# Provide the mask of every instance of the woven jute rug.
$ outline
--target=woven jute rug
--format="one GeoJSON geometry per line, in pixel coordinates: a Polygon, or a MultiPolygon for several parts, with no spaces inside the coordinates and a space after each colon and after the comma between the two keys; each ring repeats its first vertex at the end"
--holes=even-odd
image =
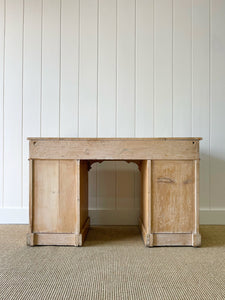
{"type": "Polygon", "coordinates": [[[114,227],[97,227],[91,228],[84,246],[79,248],[71,247],[46,246],[38,247],[27,247],[25,241],[28,227],[24,225],[0,225],[0,299],[118,299],[225,299],[225,226],[201,226],[200,231],[202,235],[202,248],[182,247],[166,247],[146,248],[143,243],[137,227],[128,226],[114,227]]]}

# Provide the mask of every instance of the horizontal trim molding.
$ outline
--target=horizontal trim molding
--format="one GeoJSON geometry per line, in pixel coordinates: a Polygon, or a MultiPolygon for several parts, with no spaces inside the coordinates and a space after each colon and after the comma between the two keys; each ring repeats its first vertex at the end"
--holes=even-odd
{"type": "MultiPolygon", "coordinates": [[[[89,210],[89,214],[91,221],[91,225],[119,225],[117,224],[124,225],[138,225],[139,211],[138,209],[134,210],[135,209],[107,210],[99,210],[91,209],[93,210],[89,210]],[[131,218],[127,218],[129,217],[131,213],[133,217],[133,220],[137,219],[137,223],[128,223],[131,218]],[[98,220],[100,220],[99,224],[98,220]]],[[[225,225],[225,210],[200,210],[200,224],[203,225],[225,225]]]]}
{"type": "Polygon", "coordinates": [[[138,225],[139,211],[139,209],[122,209],[104,210],[90,209],[89,212],[90,221],[90,225],[138,225]]]}
{"type": "Polygon", "coordinates": [[[203,225],[225,225],[225,210],[221,210],[223,209],[219,210],[200,210],[200,224],[203,225]]]}
{"type": "Polygon", "coordinates": [[[29,209],[27,208],[0,208],[0,224],[28,224],[29,222],[29,209]]]}
{"type": "MultiPolygon", "coordinates": [[[[130,220],[133,219],[138,221],[139,213],[139,209],[132,209],[110,210],[102,210],[90,209],[89,214],[91,221],[91,225],[136,225],[139,223],[131,223],[130,220]],[[130,217],[132,213],[132,218],[130,217]]],[[[29,208],[0,208],[0,224],[29,224],[29,208]]],[[[200,225],[225,225],[225,210],[200,210],[200,225]]]]}

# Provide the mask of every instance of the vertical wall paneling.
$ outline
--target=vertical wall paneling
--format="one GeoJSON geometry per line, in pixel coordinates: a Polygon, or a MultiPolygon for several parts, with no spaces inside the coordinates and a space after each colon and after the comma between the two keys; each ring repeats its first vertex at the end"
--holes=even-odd
{"type": "Polygon", "coordinates": [[[117,191],[117,209],[123,209],[127,208],[131,209],[134,208],[135,204],[134,188],[135,186],[134,182],[135,176],[135,170],[136,166],[132,163],[122,162],[117,162],[118,169],[117,176],[116,193],[117,191]]]}
{"type": "Polygon", "coordinates": [[[106,209],[115,209],[116,183],[115,162],[107,161],[102,163],[98,166],[97,183],[97,209],[101,209],[99,210],[106,209]]]}
{"type": "Polygon", "coordinates": [[[135,133],[135,0],[119,0],[117,6],[117,137],[133,137],[135,133]]]}
{"type": "Polygon", "coordinates": [[[155,136],[173,136],[172,123],[172,62],[173,64],[172,55],[172,28],[173,22],[172,15],[173,13],[172,0],[159,0],[154,2],[154,89],[154,132],[155,136]]]}
{"type": "Polygon", "coordinates": [[[80,59],[79,82],[79,137],[97,137],[97,69],[97,40],[98,18],[98,0],[81,0],[80,3],[80,59]]]}
{"type": "Polygon", "coordinates": [[[173,73],[173,136],[192,136],[192,67],[192,0],[174,0],[173,3],[173,73]]]}
{"type": "MultiPolygon", "coordinates": [[[[80,137],[97,137],[97,108],[98,88],[97,90],[98,82],[98,26],[99,0],[84,0],[80,2],[80,8],[79,53],[79,128],[78,133],[80,137]]],[[[89,208],[97,209],[97,164],[94,164],[88,176],[89,180],[88,186],[89,188],[89,208]]]]}
{"type": "Polygon", "coordinates": [[[224,187],[225,177],[225,132],[224,128],[225,120],[224,122],[225,102],[225,50],[225,1],[217,0],[213,0],[211,3],[211,95],[210,134],[210,150],[211,162],[210,164],[211,168],[210,172],[211,194],[211,209],[225,209],[225,205],[224,201],[225,197],[225,191],[224,187]]]}
{"type": "Polygon", "coordinates": [[[62,0],[61,13],[61,84],[60,91],[61,89],[60,102],[60,136],[67,137],[74,137],[78,136],[78,71],[79,73],[78,66],[79,34],[79,0],[62,0]]]}
{"type": "MultiPolygon", "coordinates": [[[[135,0],[119,0],[117,3],[117,137],[135,137],[135,97],[136,57],[136,19],[135,0]]],[[[118,210],[124,209],[127,204],[130,209],[134,206],[134,193],[130,187],[134,187],[134,181],[135,175],[134,170],[134,166],[125,162],[116,162],[116,206],[118,210]],[[122,177],[123,181],[121,182],[122,177]]]]}
{"type": "Polygon", "coordinates": [[[42,36],[42,101],[41,124],[41,135],[44,137],[59,137],[59,95],[60,73],[60,0],[43,0],[43,13],[42,36]]]}
{"type": "Polygon", "coordinates": [[[153,107],[153,44],[153,0],[141,0],[136,2],[136,137],[149,137],[153,136],[153,120],[154,116],[153,107]]]}
{"type": "Polygon", "coordinates": [[[209,177],[209,138],[209,92],[210,88],[209,75],[209,12],[209,0],[197,0],[193,2],[193,25],[192,36],[193,58],[192,62],[193,102],[192,112],[193,116],[193,136],[201,136],[203,139],[200,144],[201,155],[200,172],[200,202],[201,208],[209,209],[210,190],[209,177]]]}
{"type": "Polygon", "coordinates": [[[22,180],[22,66],[23,21],[23,0],[6,0],[5,41],[5,70],[4,93],[4,207],[21,207],[22,180]]]}
{"type": "Polygon", "coordinates": [[[4,146],[4,133],[3,135],[4,129],[4,43],[5,23],[5,2],[4,0],[0,0],[0,207],[4,206],[3,205],[3,180],[4,156],[3,152],[4,146]]]}
{"type": "Polygon", "coordinates": [[[25,0],[24,5],[24,51],[23,74],[23,206],[28,207],[29,199],[29,166],[28,162],[29,152],[29,144],[26,137],[36,136],[40,136],[40,110],[41,88],[41,28],[42,0],[25,0]]]}
{"type": "MultiPolygon", "coordinates": [[[[225,165],[225,135],[224,131],[225,89],[225,2],[220,0],[15,0],[0,0],[0,222],[22,223],[28,220],[28,136],[77,137],[141,137],[164,136],[200,136],[204,138],[200,145],[201,154],[200,173],[200,203],[202,223],[224,223],[225,209],[224,199],[225,165]]],[[[89,172],[89,211],[92,224],[136,224],[139,207],[140,187],[140,174],[136,165],[123,162],[105,162],[94,164],[89,172]]]]}
{"type": "MultiPolygon", "coordinates": [[[[116,20],[117,4],[116,0],[99,0],[99,20],[98,27],[99,25],[98,48],[98,137],[108,137],[115,136],[116,128],[116,120],[115,116],[116,112],[116,37],[116,20]]],[[[97,166],[98,173],[97,174],[97,209],[115,209],[115,178],[116,180],[115,162],[103,162],[97,166]]]]}
{"type": "Polygon", "coordinates": [[[98,50],[98,137],[108,137],[115,136],[115,128],[116,130],[115,122],[116,100],[116,32],[116,0],[99,0],[99,27],[98,50]]]}

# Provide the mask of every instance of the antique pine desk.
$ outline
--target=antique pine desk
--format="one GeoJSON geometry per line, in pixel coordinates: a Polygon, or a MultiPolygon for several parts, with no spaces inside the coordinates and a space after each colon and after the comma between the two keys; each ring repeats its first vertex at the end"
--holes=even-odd
{"type": "Polygon", "coordinates": [[[123,160],[129,162],[135,162],[138,166],[141,173],[142,183],[142,192],[140,210],[139,226],[146,246],[171,246],[175,245],[200,246],[201,242],[201,237],[199,233],[199,142],[202,138],[29,138],[30,188],[29,215],[30,228],[27,238],[27,244],[31,246],[38,245],[61,245],[82,246],[89,227],[90,221],[88,214],[88,171],[93,163],[108,160],[123,160]]]}

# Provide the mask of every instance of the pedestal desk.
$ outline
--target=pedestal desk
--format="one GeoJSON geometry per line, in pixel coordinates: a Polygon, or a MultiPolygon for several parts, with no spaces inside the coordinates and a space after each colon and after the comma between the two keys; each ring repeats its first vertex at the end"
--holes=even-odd
{"type": "Polygon", "coordinates": [[[120,160],[136,163],[141,173],[142,191],[140,209],[139,225],[145,246],[201,246],[201,237],[199,233],[199,142],[202,138],[29,138],[30,191],[29,210],[29,218],[30,228],[27,238],[27,244],[31,246],[38,245],[61,245],[82,246],[88,231],[90,220],[88,216],[88,171],[93,163],[108,160],[120,160]]]}

